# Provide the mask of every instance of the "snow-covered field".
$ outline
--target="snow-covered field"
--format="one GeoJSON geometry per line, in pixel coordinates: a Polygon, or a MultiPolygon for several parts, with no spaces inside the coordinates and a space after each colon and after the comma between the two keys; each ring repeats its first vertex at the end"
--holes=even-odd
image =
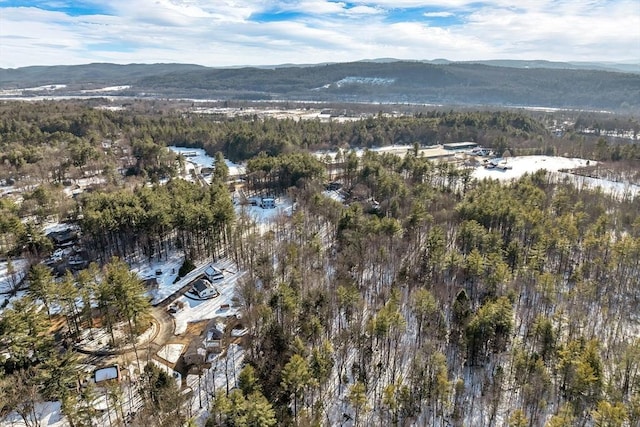
{"type": "Polygon", "coordinates": [[[480,180],[483,179],[512,180],[520,178],[525,174],[531,174],[541,170],[546,170],[558,181],[569,179],[579,188],[598,188],[607,193],[618,197],[625,196],[635,197],[640,195],[640,186],[622,182],[616,182],[600,178],[584,177],[561,171],[573,169],[590,165],[596,165],[595,161],[576,158],[569,158],[554,156],[524,156],[505,159],[493,159],[497,162],[501,161],[507,164],[511,169],[504,170],[496,168],[490,169],[480,166],[473,170],[472,177],[480,180]]]}
{"type": "MultiPolygon", "coordinates": [[[[493,169],[487,169],[483,166],[476,167],[471,176],[480,180],[486,178],[502,180],[508,180],[520,178],[526,173],[531,174],[543,169],[552,172],[557,172],[561,170],[587,166],[587,160],[574,158],[570,158],[547,156],[524,156],[520,157],[514,157],[506,159],[499,159],[511,167],[511,169],[505,170],[495,168],[493,169]]],[[[594,162],[589,162],[589,164],[594,164],[594,162]]]]}

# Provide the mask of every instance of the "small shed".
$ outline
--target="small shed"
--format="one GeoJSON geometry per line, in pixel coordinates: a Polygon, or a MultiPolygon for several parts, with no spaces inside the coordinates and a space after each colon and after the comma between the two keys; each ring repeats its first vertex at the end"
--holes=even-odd
{"type": "Polygon", "coordinates": [[[205,270],[205,274],[210,281],[212,282],[216,282],[220,281],[224,279],[224,275],[222,271],[218,268],[212,265],[211,265],[205,270]]]}
{"type": "Polygon", "coordinates": [[[205,347],[208,353],[220,353],[222,350],[222,341],[224,336],[223,332],[218,329],[218,328],[214,326],[208,329],[206,338],[204,342],[205,347]]]}
{"type": "Polygon", "coordinates": [[[155,277],[150,277],[144,280],[144,285],[145,289],[150,290],[156,290],[159,288],[159,284],[157,278],[155,277]]]}

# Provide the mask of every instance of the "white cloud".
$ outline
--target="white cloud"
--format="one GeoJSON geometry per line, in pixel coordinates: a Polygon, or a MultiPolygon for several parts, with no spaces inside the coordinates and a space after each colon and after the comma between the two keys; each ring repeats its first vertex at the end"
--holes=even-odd
{"type": "Polygon", "coordinates": [[[383,13],[383,9],[374,7],[366,6],[353,6],[355,7],[348,8],[346,11],[348,15],[378,15],[383,13]]]}
{"type": "Polygon", "coordinates": [[[451,12],[442,11],[440,12],[429,12],[423,13],[423,17],[424,16],[428,18],[435,17],[450,17],[455,15],[455,14],[451,12]]]}
{"type": "Polygon", "coordinates": [[[442,57],[454,60],[471,60],[501,58],[522,59],[640,61],[640,7],[637,0],[591,1],[587,3],[576,0],[531,0],[515,6],[509,0],[490,0],[472,8],[470,0],[438,0],[428,3],[410,0],[392,0],[335,2],[324,0],[291,1],[247,0],[113,0],[108,3],[110,15],[74,16],[34,8],[1,8],[0,13],[0,68],[40,64],[81,63],[104,61],[123,63],[136,62],[187,62],[215,66],[344,61],[383,57],[395,57],[401,59],[427,59],[442,57]],[[297,13],[288,20],[254,22],[250,16],[267,13],[272,10],[297,13]],[[428,7],[405,21],[394,18],[399,7],[428,7]],[[454,16],[464,16],[464,20],[447,27],[438,27],[438,21],[429,18],[454,16]]]}

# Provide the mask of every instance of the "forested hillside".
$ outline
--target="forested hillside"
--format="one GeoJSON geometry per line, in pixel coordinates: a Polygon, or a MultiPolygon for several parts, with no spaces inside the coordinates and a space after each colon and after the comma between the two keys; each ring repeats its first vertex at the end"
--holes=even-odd
{"type": "Polygon", "coordinates": [[[33,420],[37,403],[59,400],[61,412],[72,425],[98,425],[95,388],[81,386],[78,374],[84,359],[71,343],[92,327],[105,324],[111,342],[132,345],[130,364],[137,364],[141,380],[133,387],[113,382],[107,394],[109,424],[142,426],[198,423],[213,426],[335,425],[356,426],[639,426],[640,416],[640,197],[616,197],[599,188],[580,187],[540,170],[512,182],[473,179],[469,164],[426,159],[417,154],[421,145],[472,140],[509,155],[564,153],[638,171],[639,143],[582,132],[585,128],[634,130],[638,119],[581,112],[546,113],[425,110],[405,117],[372,116],[348,123],[223,117],[190,113],[182,105],[136,102],[112,112],[97,100],[0,104],[0,189],[0,251],[11,283],[0,318],[0,388],[0,421],[15,413],[33,420]],[[180,276],[201,262],[225,257],[241,274],[233,302],[246,329],[242,371],[226,371],[226,387],[210,390],[200,404],[202,419],[196,419],[186,402],[189,391],[151,363],[139,370],[146,353],[134,344],[150,314],[168,316],[165,307],[151,309],[140,280],[127,266],[135,260],[165,260],[176,252],[185,257],[180,276]],[[52,220],[78,226],[79,243],[96,263],[58,277],[41,262],[51,257],[54,245],[41,228],[52,220]],[[270,195],[291,201],[291,211],[263,224],[231,201],[239,190],[249,195],[270,195]],[[185,172],[185,159],[166,149],[170,145],[203,148],[216,157],[210,182],[185,172]],[[405,143],[416,147],[403,156],[368,151],[358,155],[354,149],[405,143]],[[241,182],[229,180],[222,156],[246,163],[241,182]],[[310,150],[340,149],[331,167],[310,150]],[[560,136],[548,130],[557,122],[571,123],[560,136]],[[23,281],[14,271],[18,259],[28,271],[23,281]],[[340,189],[326,192],[330,179],[340,189]],[[112,332],[120,324],[122,337],[112,332]]]}
{"type": "MultiPolygon", "coordinates": [[[[640,74],[606,71],[595,69],[542,68],[535,64],[530,69],[475,63],[393,62],[360,62],[307,66],[295,66],[272,68],[229,68],[225,69],[176,64],[132,65],[94,64],[78,66],[33,67],[11,70],[0,70],[0,87],[4,89],[25,88],[44,85],[61,84],[68,86],[57,89],[55,93],[62,95],[84,95],[81,90],[114,85],[129,85],[128,89],[116,93],[124,95],[172,97],[264,100],[275,99],[327,101],[421,103],[455,105],[534,106],[637,112],[640,107],[640,74]]],[[[30,91],[24,95],[32,96],[39,92],[30,91]]]]}

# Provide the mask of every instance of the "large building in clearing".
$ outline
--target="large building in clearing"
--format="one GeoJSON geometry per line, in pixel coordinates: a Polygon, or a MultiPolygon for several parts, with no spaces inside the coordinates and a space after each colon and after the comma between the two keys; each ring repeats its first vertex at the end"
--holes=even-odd
{"type": "Polygon", "coordinates": [[[449,143],[443,144],[443,148],[446,150],[456,150],[471,149],[477,147],[478,144],[474,142],[463,142],[449,143]]]}

